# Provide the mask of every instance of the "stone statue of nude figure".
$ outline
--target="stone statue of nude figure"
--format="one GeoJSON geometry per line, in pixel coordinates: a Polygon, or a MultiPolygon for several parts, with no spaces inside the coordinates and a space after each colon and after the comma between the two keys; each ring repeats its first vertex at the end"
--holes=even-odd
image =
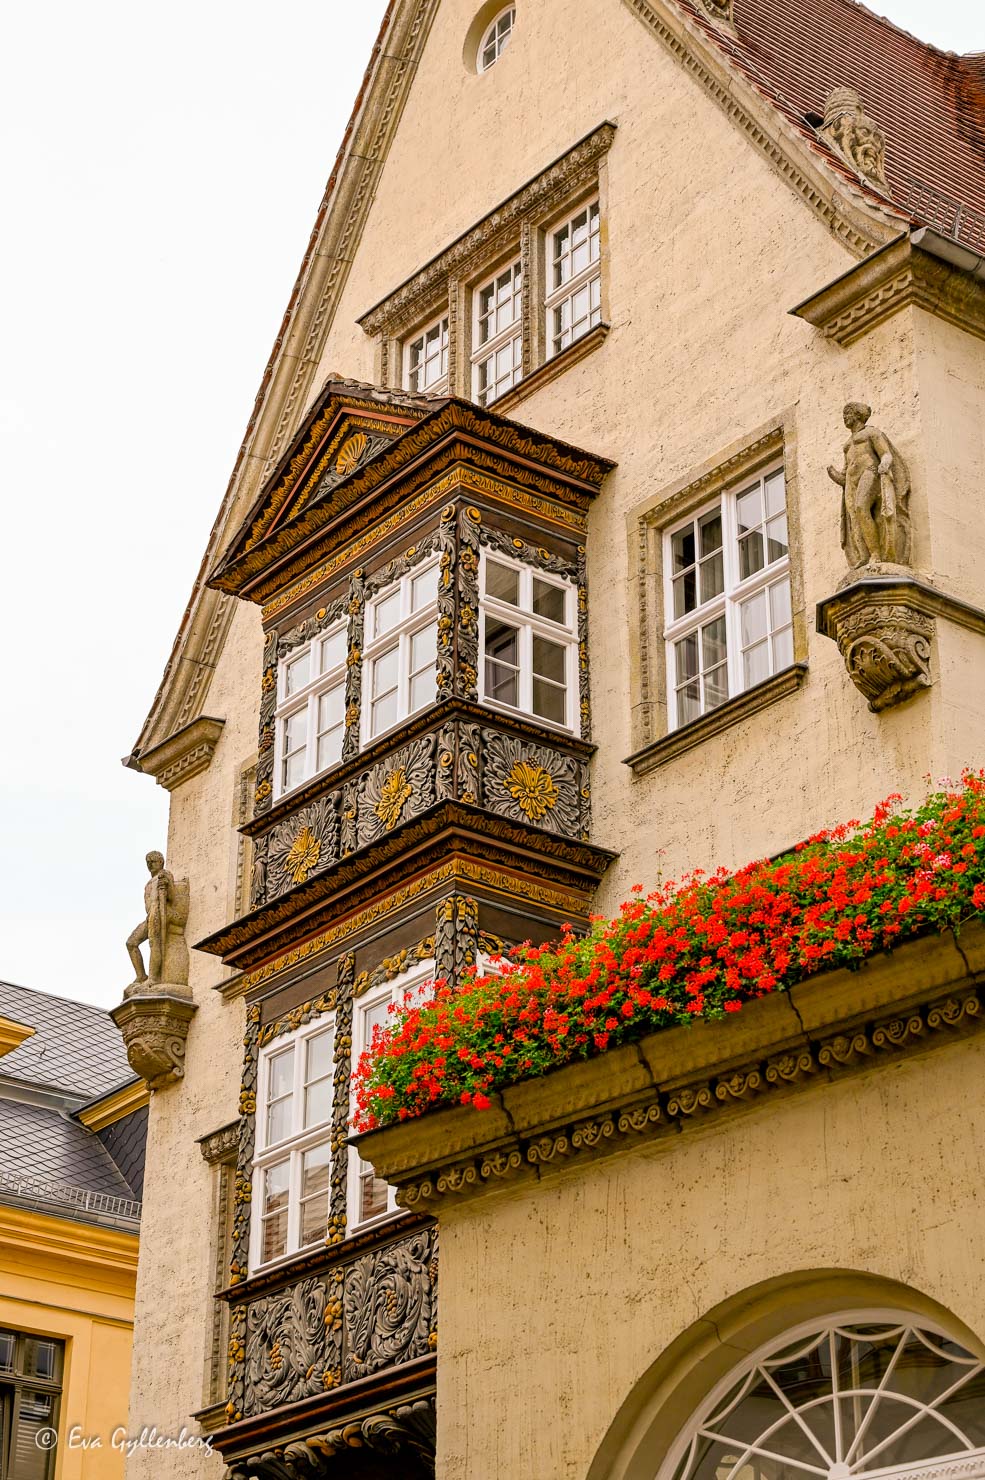
{"type": "Polygon", "coordinates": [[[910,474],[906,463],[884,432],[868,425],[872,410],[861,402],[850,402],[844,408],[844,421],[851,435],[845,446],[845,464],[843,470],[830,466],[827,473],[843,490],[841,518],[841,543],[849,565],[853,570],[880,563],[909,565],[911,550],[911,530],[909,512],[910,474]]]}
{"type": "Polygon", "coordinates": [[[145,857],[150,876],[144,888],[145,919],[131,932],[125,945],[135,972],[135,980],[127,990],[127,996],[146,991],[158,983],[180,986],[188,984],[188,952],[183,933],[188,916],[189,888],[187,879],[176,881],[166,868],[163,855],[155,850],[145,857]],[[146,942],[149,946],[148,966],[145,970],[140,948],[146,942]]]}

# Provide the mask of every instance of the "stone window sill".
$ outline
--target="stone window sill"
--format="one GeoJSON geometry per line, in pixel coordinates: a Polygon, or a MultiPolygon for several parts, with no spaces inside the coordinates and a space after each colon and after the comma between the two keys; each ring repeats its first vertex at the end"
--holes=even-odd
{"type": "Polygon", "coordinates": [[[638,777],[648,774],[713,736],[742,721],[801,688],[808,674],[808,664],[795,663],[774,676],[736,696],[708,714],[663,736],[624,760],[638,777]]]}
{"type": "Polygon", "coordinates": [[[498,414],[505,415],[536,391],[570,368],[596,349],[604,342],[610,331],[610,325],[602,323],[533,371],[517,385],[489,405],[489,409],[498,414]]]}

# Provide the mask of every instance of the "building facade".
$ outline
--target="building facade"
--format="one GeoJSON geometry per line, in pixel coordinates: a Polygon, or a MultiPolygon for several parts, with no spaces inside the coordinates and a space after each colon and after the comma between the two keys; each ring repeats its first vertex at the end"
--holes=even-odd
{"type": "Polygon", "coordinates": [[[609,0],[392,0],[170,662],[130,763],[171,791],[168,870],[188,883],[189,1004],[143,992],[159,1077],[151,1108],[131,1423],[178,1432],[193,1413],[219,1454],[133,1455],[128,1475],[307,1476],[754,1478],[908,1472],[960,1455],[960,1475],[981,1475],[985,1284],[970,1230],[981,1207],[980,1012],[974,943],[921,942],[852,977],[762,1003],[705,1032],[671,1032],[646,1060],[609,1054],[517,1090],[486,1114],[451,1109],[350,1145],[350,1071],[377,1024],[428,982],[614,910],[634,884],[768,855],[932,777],[983,764],[980,474],[985,383],[985,77],[980,60],[939,53],[843,0],[609,0]],[[744,1451],[723,1422],[740,1414],[744,1451]]]}
{"type": "Polygon", "coordinates": [[[111,1019],[99,1008],[0,982],[0,1426],[0,1474],[7,1480],[105,1480],[123,1476],[125,1453],[118,1439],[127,1433],[131,1354],[148,1097],[146,1085],[134,1079],[111,1019]]]}

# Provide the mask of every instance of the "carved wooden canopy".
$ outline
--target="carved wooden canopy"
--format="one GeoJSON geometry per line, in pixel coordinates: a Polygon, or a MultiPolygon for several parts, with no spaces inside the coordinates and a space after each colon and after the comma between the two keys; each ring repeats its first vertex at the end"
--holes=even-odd
{"type": "Polygon", "coordinates": [[[376,523],[411,492],[424,486],[457,460],[496,468],[522,485],[539,490],[565,504],[584,509],[614,464],[457,398],[417,396],[333,378],[327,382],[289,450],[270,479],[207,583],[217,589],[263,604],[319,560],[376,523]]]}

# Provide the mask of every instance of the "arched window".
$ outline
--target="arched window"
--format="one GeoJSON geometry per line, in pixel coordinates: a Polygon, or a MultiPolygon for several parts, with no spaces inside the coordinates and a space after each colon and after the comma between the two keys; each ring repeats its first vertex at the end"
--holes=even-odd
{"type": "Polygon", "coordinates": [[[500,11],[485,32],[479,47],[478,58],[478,72],[484,72],[494,65],[510,42],[515,22],[516,9],[515,5],[509,5],[500,11]]]}
{"type": "Polygon", "coordinates": [[[932,1479],[935,1461],[948,1461],[947,1471],[968,1480],[985,1475],[985,1364],[941,1331],[895,1313],[863,1312],[787,1333],[730,1374],[697,1413],[672,1450],[658,1480],[848,1480],[859,1475],[887,1480],[914,1475],[932,1479]],[[960,1471],[952,1467],[960,1456],[960,1471]]]}

